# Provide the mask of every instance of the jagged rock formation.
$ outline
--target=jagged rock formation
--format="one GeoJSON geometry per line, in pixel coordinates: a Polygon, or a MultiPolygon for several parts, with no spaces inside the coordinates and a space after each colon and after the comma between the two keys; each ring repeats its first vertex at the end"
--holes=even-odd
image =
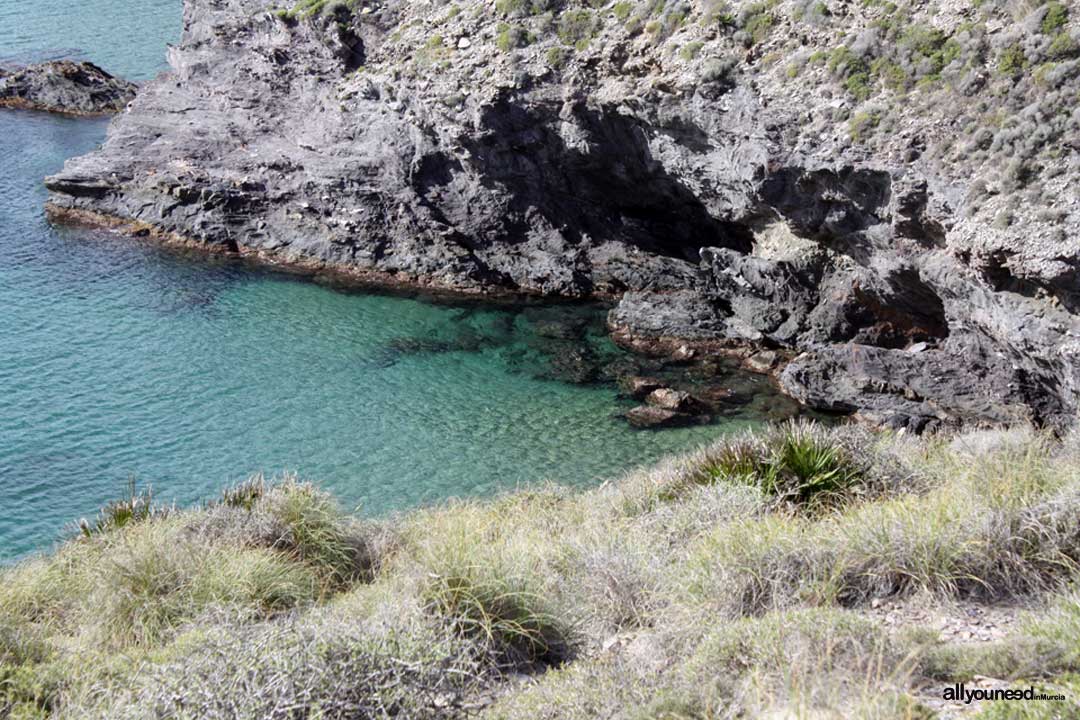
{"type": "Polygon", "coordinates": [[[1055,3],[1022,14],[1009,3],[880,5],[838,3],[615,2],[475,2],[301,3],[298,11],[275,11],[265,0],[186,0],[182,42],[169,57],[173,70],[144,88],[129,111],[115,120],[102,150],[72,161],[47,183],[54,217],[123,223],[159,237],[374,282],[461,291],[621,297],[609,320],[617,340],[647,352],[692,348],[747,354],[766,347],[792,359],[777,374],[785,390],[812,407],[858,413],[875,422],[918,429],[942,423],[1036,421],[1060,426],[1072,422],[1080,395],[1080,261],[1076,98],[1080,63],[1068,11],[1055,3]]]}
{"type": "Polygon", "coordinates": [[[123,110],[136,94],[137,85],[113,76],[94,64],[88,62],[54,61],[10,70],[0,68],[0,107],[11,107],[80,115],[96,115],[117,113],[123,110]]]}

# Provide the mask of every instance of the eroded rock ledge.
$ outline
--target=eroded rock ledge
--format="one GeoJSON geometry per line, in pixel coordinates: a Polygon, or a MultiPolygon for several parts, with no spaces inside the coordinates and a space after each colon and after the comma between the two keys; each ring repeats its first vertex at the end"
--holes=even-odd
{"type": "Polygon", "coordinates": [[[136,94],[137,86],[130,82],[113,76],[94,64],[88,62],[55,61],[14,69],[0,69],[0,106],[76,115],[105,115],[121,112],[136,94]]]}
{"type": "MultiPolygon", "coordinates": [[[[791,361],[769,366],[787,391],[811,407],[859,414],[877,423],[920,430],[938,424],[1035,422],[1061,426],[1072,423],[1080,396],[1079,207],[1067,194],[1079,177],[1076,149],[1064,139],[1076,118],[1043,135],[1042,192],[1056,201],[1051,215],[1009,201],[1010,223],[990,222],[1010,191],[973,187],[981,171],[935,148],[964,141],[968,130],[949,101],[909,108],[900,100],[888,135],[857,139],[882,123],[867,105],[898,91],[881,87],[871,99],[849,82],[830,84],[840,65],[806,60],[810,50],[834,47],[835,31],[804,21],[792,1],[774,5],[762,38],[709,18],[714,4],[689,3],[687,21],[645,30],[612,8],[554,2],[548,15],[509,3],[462,2],[448,6],[411,2],[315,4],[315,13],[274,13],[267,0],[186,0],[182,42],[170,54],[171,71],[145,87],[113,125],[102,150],[71,161],[47,182],[54,215],[120,219],[161,237],[386,284],[420,285],[461,292],[523,293],[565,297],[622,297],[609,322],[618,341],[655,353],[685,346],[748,356],[765,348],[791,361]],[[805,77],[797,83],[775,57],[803,57],[805,77]]],[[[884,9],[835,4],[851,34],[840,47],[856,58],[884,9]]],[[[998,79],[919,91],[981,98],[998,79]]],[[[915,2],[907,11],[913,22],[953,22],[915,2]]],[[[1002,145],[983,139],[985,168],[1001,162],[1002,145]]],[[[1080,75],[1055,70],[1060,93],[1080,75]]]]}

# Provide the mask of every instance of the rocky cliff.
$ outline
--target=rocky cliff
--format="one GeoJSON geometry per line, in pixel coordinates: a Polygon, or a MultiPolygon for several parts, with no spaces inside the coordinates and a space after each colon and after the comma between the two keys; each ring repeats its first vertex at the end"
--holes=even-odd
{"type": "Polygon", "coordinates": [[[381,284],[433,287],[462,292],[620,298],[609,321],[619,341],[649,353],[690,346],[744,355],[766,347],[789,359],[774,371],[785,390],[814,408],[859,413],[872,421],[916,429],[943,423],[1033,421],[1062,426],[1074,418],[1080,398],[1080,198],[1080,112],[1079,9],[1057,2],[806,2],[480,0],[353,2],[310,0],[279,8],[263,0],[185,0],[183,37],[170,56],[172,70],[144,88],[127,112],[115,119],[103,149],[72,161],[47,181],[53,217],[115,223],[161,238],[381,284]]]}

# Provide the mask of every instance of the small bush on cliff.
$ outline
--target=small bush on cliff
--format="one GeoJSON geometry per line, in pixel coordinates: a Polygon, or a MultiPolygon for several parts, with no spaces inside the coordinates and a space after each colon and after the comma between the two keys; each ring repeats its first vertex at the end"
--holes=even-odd
{"type": "Polygon", "coordinates": [[[740,10],[736,20],[737,26],[746,34],[746,44],[751,45],[763,42],[768,36],[777,21],[770,9],[777,4],[775,0],[751,3],[740,10]]]}
{"type": "Polygon", "coordinates": [[[278,10],[277,15],[280,19],[293,20],[297,18],[316,17],[335,14],[339,8],[350,13],[357,9],[358,0],[299,0],[291,8],[278,10]]]}
{"type": "Polygon", "coordinates": [[[566,45],[582,50],[588,46],[598,29],[598,21],[592,10],[579,9],[564,11],[558,19],[557,32],[560,41],[566,45]]]}
{"type": "Polygon", "coordinates": [[[533,39],[528,32],[522,28],[504,23],[500,23],[497,29],[496,42],[496,46],[503,52],[509,52],[515,49],[529,45],[533,39]]]}
{"type": "Polygon", "coordinates": [[[1042,33],[1048,35],[1052,35],[1062,28],[1067,23],[1069,14],[1068,8],[1060,2],[1055,0],[1046,4],[1046,11],[1040,26],[1042,33]]]}

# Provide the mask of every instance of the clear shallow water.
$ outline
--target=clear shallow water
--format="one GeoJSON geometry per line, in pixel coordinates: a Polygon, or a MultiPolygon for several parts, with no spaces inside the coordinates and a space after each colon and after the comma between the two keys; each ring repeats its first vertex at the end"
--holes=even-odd
{"type": "MultiPolygon", "coordinates": [[[[50,546],[71,522],[121,494],[130,477],[153,485],[158,496],[184,505],[214,496],[226,485],[256,472],[294,471],[331,489],[348,505],[374,514],[453,496],[481,494],[545,479],[584,485],[705,440],[744,421],[664,432],[635,432],[613,415],[623,406],[612,386],[571,384],[550,379],[563,360],[582,350],[614,362],[620,355],[598,329],[598,315],[577,309],[454,307],[395,297],[348,294],[221,260],[182,256],[107,233],[49,226],[44,220],[42,177],[60,168],[65,158],[88,151],[103,140],[106,122],[2,111],[0,122],[0,328],[0,560],[50,546]],[[587,340],[568,342],[539,336],[567,319],[592,322],[587,340]]],[[[67,16],[60,29],[53,24],[60,11],[75,11],[93,28],[83,50],[92,60],[135,77],[152,71],[178,21],[178,5],[168,2],[5,2],[0,10],[0,54],[24,54],[84,35],[77,17],[67,16]],[[129,18],[131,25],[106,23],[100,16],[129,18]],[[148,14],[133,18],[118,11],[127,6],[148,14]],[[22,18],[13,36],[10,16],[22,18]]]]}

